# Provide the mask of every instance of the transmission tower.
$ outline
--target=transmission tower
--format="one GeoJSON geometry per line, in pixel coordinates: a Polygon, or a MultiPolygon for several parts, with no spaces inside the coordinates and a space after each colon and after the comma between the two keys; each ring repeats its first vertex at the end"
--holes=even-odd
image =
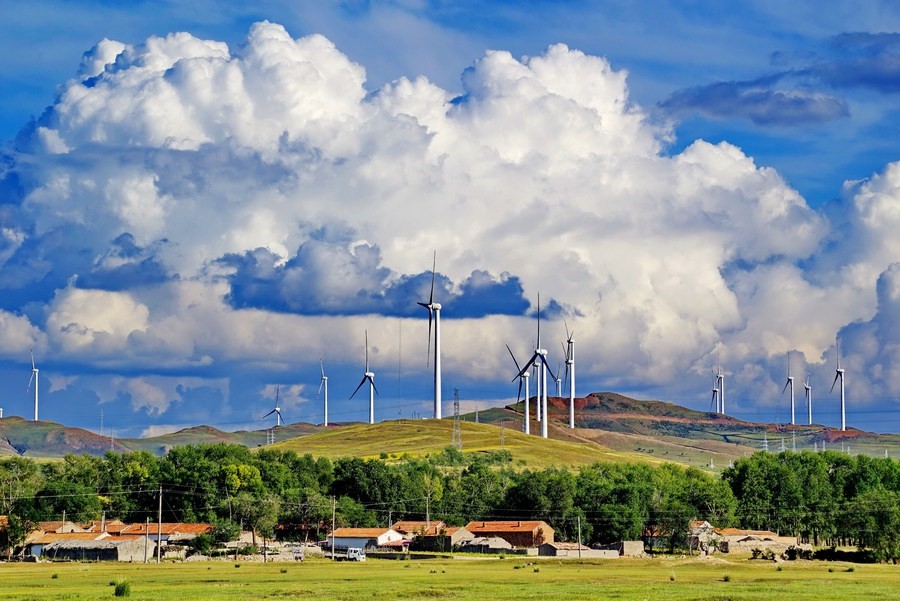
{"type": "Polygon", "coordinates": [[[767,431],[764,431],[764,436],[762,444],[762,450],[764,451],[768,451],[767,431]]]}
{"type": "Polygon", "coordinates": [[[268,429],[266,432],[267,439],[266,444],[269,445],[274,444],[275,440],[275,434],[274,429],[268,429]]]}
{"type": "Polygon", "coordinates": [[[792,451],[795,452],[796,452],[796,435],[794,431],[792,431],[792,451]]]}
{"type": "Polygon", "coordinates": [[[460,418],[459,405],[459,389],[454,387],[454,413],[451,445],[456,447],[460,452],[462,449],[462,442],[460,418]]]}

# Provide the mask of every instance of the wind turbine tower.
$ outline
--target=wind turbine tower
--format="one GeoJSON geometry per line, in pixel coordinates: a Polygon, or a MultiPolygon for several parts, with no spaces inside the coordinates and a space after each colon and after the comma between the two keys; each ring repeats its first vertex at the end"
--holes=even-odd
{"type": "Polygon", "coordinates": [[[282,424],[282,418],[281,411],[279,405],[279,400],[280,386],[276,384],[276,391],[275,404],[274,409],[262,417],[265,418],[273,414],[277,415],[276,416],[276,427],[281,426],[282,424]]]}
{"type": "Polygon", "coordinates": [[[812,388],[809,383],[809,376],[807,376],[804,386],[806,400],[808,412],[808,424],[812,425],[813,421],[812,414],[812,396],[811,392],[812,388]]]}
{"type": "Polygon", "coordinates": [[[328,378],[325,374],[324,369],[324,365],[322,360],[320,357],[321,377],[319,390],[317,393],[317,398],[324,391],[324,419],[323,424],[326,428],[328,425],[328,378]]]}
{"type": "Polygon", "coordinates": [[[434,292],[436,257],[436,250],[433,259],[432,279],[429,303],[417,302],[417,304],[425,308],[429,313],[428,348],[426,352],[426,366],[427,364],[427,351],[430,350],[431,342],[431,338],[432,318],[434,322],[434,331],[435,335],[434,352],[434,418],[438,420],[442,418],[441,346],[440,325],[440,313],[442,306],[438,303],[434,302],[434,292]]]}
{"type": "Polygon", "coordinates": [[[533,365],[538,368],[537,373],[538,384],[537,389],[537,402],[541,404],[543,419],[541,422],[541,437],[548,438],[547,400],[546,377],[548,372],[555,380],[555,376],[552,372],[547,363],[547,351],[540,346],[540,302],[538,297],[538,303],[537,307],[538,315],[538,331],[536,347],[534,353],[531,358],[519,372],[519,377],[533,365]]]}
{"type": "Polygon", "coordinates": [[[33,349],[31,355],[32,366],[31,375],[28,386],[26,389],[26,393],[28,392],[33,381],[34,387],[34,422],[38,421],[39,417],[38,415],[39,395],[39,371],[35,364],[33,349]]]}
{"type": "Polygon", "coordinates": [[[374,396],[377,392],[374,382],[374,372],[369,371],[368,360],[368,353],[367,330],[365,331],[365,371],[362,379],[350,397],[351,400],[366,381],[369,381],[369,424],[374,424],[374,396]]]}
{"type": "Polygon", "coordinates": [[[788,352],[787,360],[788,364],[788,373],[786,383],[783,389],[782,394],[790,387],[790,407],[791,425],[795,425],[795,408],[794,385],[794,378],[791,374],[790,356],[790,352],[788,352]]]}
{"type": "Polygon", "coordinates": [[[725,396],[724,387],[725,375],[722,371],[720,362],[717,354],[717,362],[716,385],[718,392],[717,414],[725,414],[725,396]]]}
{"type": "Polygon", "coordinates": [[[575,429],[575,413],[574,409],[575,389],[575,365],[573,332],[569,332],[566,324],[567,339],[566,358],[566,374],[569,381],[569,423],[570,429],[575,429]]]}
{"type": "Polygon", "coordinates": [[[839,339],[836,339],[836,352],[837,356],[836,373],[831,389],[832,394],[833,393],[835,384],[840,380],[840,399],[841,421],[841,430],[846,431],[845,404],[845,395],[844,372],[845,370],[840,367],[840,354],[839,339]]]}

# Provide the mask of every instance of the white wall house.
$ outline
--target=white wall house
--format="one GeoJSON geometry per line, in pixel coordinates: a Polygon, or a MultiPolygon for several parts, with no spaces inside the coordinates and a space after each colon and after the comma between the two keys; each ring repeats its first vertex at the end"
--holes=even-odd
{"type": "Polygon", "coordinates": [[[332,543],[335,549],[344,549],[354,547],[373,549],[386,543],[403,540],[403,535],[396,531],[390,528],[337,528],[334,532],[328,535],[327,541],[330,546],[332,543]]]}

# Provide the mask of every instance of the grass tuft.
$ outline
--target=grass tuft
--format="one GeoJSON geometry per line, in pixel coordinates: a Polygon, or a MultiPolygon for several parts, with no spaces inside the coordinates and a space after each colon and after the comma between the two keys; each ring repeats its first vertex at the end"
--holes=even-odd
{"type": "Polygon", "coordinates": [[[723,582],[730,582],[731,580],[731,579],[730,575],[726,574],[725,574],[722,579],[723,582]]]}
{"type": "Polygon", "coordinates": [[[51,575],[51,579],[58,579],[59,576],[58,573],[54,573],[51,575]]]}
{"type": "Polygon", "coordinates": [[[126,580],[122,580],[115,583],[114,596],[119,597],[126,597],[130,596],[131,592],[131,585],[130,581],[126,580]]]}

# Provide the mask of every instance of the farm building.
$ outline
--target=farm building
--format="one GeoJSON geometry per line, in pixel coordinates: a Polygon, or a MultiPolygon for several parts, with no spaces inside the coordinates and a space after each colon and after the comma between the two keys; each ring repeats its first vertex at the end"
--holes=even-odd
{"type": "Polygon", "coordinates": [[[475,538],[474,535],[463,527],[443,527],[435,534],[422,536],[417,539],[416,544],[417,549],[432,551],[449,551],[459,547],[466,542],[475,538]]]}
{"type": "Polygon", "coordinates": [[[156,545],[139,536],[108,536],[98,540],[82,540],[74,539],[60,540],[44,545],[43,556],[49,559],[57,560],[61,559],[74,560],[142,562],[155,555],[156,545]]]}
{"type": "Polygon", "coordinates": [[[440,531],[446,527],[445,522],[436,520],[434,521],[399,521],[393,524],[391,528],[396,531],[407,537],[422,536],[432,536],[437,535],[440,531]]]}
{"type": "Polygon", "coordinates": [[[619,556],[636,557],[641,557],[644,553],[644,542],[639,539],[634,541],[620,541],[612,543],[602,544],[594,544],[591,548],[604,551],[615,551],[619,556]]]}
{"type": "Polygon", "coordinates": [[[374,549],[392,542],[400,541],[404,539],[403,535],[395,530],[390,528],[337,528],[327,536],[327,542],[336,549],[357,548],[374,549]]]}
{"type": "Polygon", "coordinates": [[[144,523],[131,524],[119,530],[119,533],[124,536],[149,536],[149,540],[156,541],[158,534],[163,542],[179,542],[191,540],[200,534],[207,534],[212,532],[213,528],[210,524],[198,523],[199,524],[181,523],[164,523],[160,524],[152,522],[148,524],[144,523]]]}
{"type": "Polygon", "coordinates": [[[614,559],[620,556],[617,550],[608,550],[594,549],[578,543],[570,542],[552,542],[541,544],[538,548],[538,554],[541,556],[560,557],[577,558],[609,558],[614,559]]]}
{"type": "Polygon", "coordinates": [[[44,555],[44,551],[47,546],[54,543],[64,541],[94,541],[107,535],[102,534],[79,532],[66,532],[62,533],[46,532],[39,530],[35,530],[29,534],[24,543],[23,551],[25,556],[38,558],[44,555]]]}
{"type": "Polygon", "coordinates": [[[782,537],[771,531],[744,530],[735,528],[716,529],[716,534],[720,537],[718,541],[718,548],[722,553],[744,552],[749,553],[755,548],[768,549],[778,552],[784,551],[787,547],[797,544],[797,539],[793,537],[782,537]]]}
{"type": "Polygon", "coordinates": [[[465,541],[460,548],[462,551],[473,552],[480,552],[484,553],[499,552],[512,549],[513,545],[504,539],[499,537],[475,537],[475,538],[465,541]]]}
{"type": "Polygon", "coordinates": [[[466,525],[465,529],[477,537],[501,537],[515,547],[537,547],[544,543],[554,542],[555,531],[544,521],[473,521],[466,525]]]}

